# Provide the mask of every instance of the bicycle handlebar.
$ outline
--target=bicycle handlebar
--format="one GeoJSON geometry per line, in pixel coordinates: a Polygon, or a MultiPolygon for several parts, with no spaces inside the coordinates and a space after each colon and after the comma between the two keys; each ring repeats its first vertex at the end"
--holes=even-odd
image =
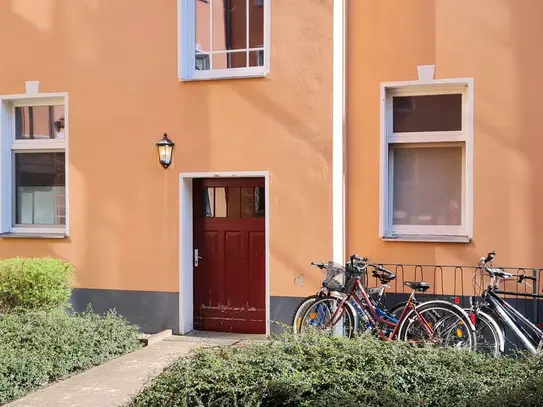
{"type": "Polygon", "coordinates": [[[395,276],[395,274],[390,271],[379,265],[373,264],[368,264],[366,265],[374,268],[374,269],[372,273],[374,277],[386,277],[395,276]]]}
{"type": "Polygon", "coordinates": [[[523,280],[530,280],[536,282],[537,280],[537,278],[530,276],[528,276],[524,274],[519,274],[519,280],[520,284],[523,280]]]}
{"type": "Polygon", "coordinates": [[[518,282],[526,284],[523,280],[529,280],[535,282],[537,281],[537,278],[527,275],[523,273],[506,273],[503,269],[492,267],[485,266],[494,259],[496,255],[496,251],[495,250],[487,254],[487,258],[481,258],[480,265],[485,267],[483,268],[489,273],[491,277],[495,279],[499,278],[506,279],[513,277],[517,277],[518,282]]]}
{"type": "Polygon", "coordinates": [[[321,268],[325,267],[325,264],[324,263],[312,262],[311,263],[312,266],[317,266],[315,267],[321,268]]]}
{"type": "Polygon", "coordinates": [[[488,263],[492,261],[496,255],[496,251],[495,250],[489,253],[488,253],[486,258],[482,258],[481,261],[484,264],[488,263]]]}
{"type": "Polygon", "coordinates": [[[358,262],[362,262],[364,263],[368,261],[368,258],[366,257],[360,257],[359,255],[355,254],[353,254],[350,258],[351,262],[357,261],[358,262]]]}

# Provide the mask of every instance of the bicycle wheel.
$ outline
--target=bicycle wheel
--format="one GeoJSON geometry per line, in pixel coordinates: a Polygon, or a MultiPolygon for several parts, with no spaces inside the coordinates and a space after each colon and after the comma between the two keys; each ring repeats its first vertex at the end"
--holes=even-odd
{"type": "MultiPolygon", "coordinates": [[[[477,343],[476,350],[479,352],[489,354],[496,357],[504,352],[505,344],[504,334],[503,333],[495,319],[490,315],[482,311],[478,311],[475,316],[476,339],[477,343]]],[[[470,312],[469,308],[466,312],[470,312]]]]}
{"type": "Polygon", "coordinates": [[[395,318],[400,318],[406,305],[407,305],[407,301],[403,301],[399,303],[398,303],[392,307],[391,307],[389,312],[391,316],[392,316],[395,318]]]}
{"type": "Polygon", "coordinates": [[[424,343],[470,350],[476,350],[476,338],[475,329],[468,315],[461,308],[446,301],[434,300],[417,305],[416,310],[411,310],[405,318],[400,323],[398,338],[401,340],[416,343],[424,343]],[[419,319],[418,314],[423,319],[432,332],[430,333],[423,322],[419,319]]]}
{"type": "Polygon", "coordinates": [[[293,328],[293,332],[295,335],[299,333],[300,328],[303,316],[310,305],[314,303],[318,298],[316,295],[312,295],[306,297],[302,299],[295,309],[293,313],[291,325],[293,328]]]}
{"type": "Polygon", "coordinates": [[[349,306],[344,303],[335,315],[334,314],[342,301],[338,298],[330,296],[326,296],[309,305],[302,319],[298,332],[302,335],[312,330],[323,331],[327,332],[331,336],[337,336],[349,338],[352,336],[356,328],[354,316],[349,306]]]}

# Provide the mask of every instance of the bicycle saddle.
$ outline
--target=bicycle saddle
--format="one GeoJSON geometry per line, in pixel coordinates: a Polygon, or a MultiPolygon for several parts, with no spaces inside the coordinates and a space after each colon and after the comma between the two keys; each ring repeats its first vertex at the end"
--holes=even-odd
{"type": "Polygon", "coordinates": [[[417,282],[408,281],[404,282],[404,285],[413,289],[416,291],[423,292],[427,291],[430,287],[430,286],[428,283],[424,282],[417,282]]]}
{"type": "Polygon", "coordinates": [[[376,268],[373,272],[372,275],[377,278],[382,282],[380,283],[386,284],[396,278],[396,275],[388,270],[381,266],[376,266],[376,268]]]}

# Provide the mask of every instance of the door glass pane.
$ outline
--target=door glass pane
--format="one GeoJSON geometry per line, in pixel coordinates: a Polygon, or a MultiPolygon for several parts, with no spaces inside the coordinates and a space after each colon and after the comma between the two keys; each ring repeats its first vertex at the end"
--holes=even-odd
{"type": "Polygon", "coordinates": [[[433,147],[393,148],[393,225],[460,225],[462,208],[462,146],[452,147],[433,147]]]}
{"type": "Polygon", "coordinates": [[[255,198],[254,202],[255,208],[254,213],[255,217],[264,217],[265,215],[265,188],[263,187],[256,187],[255,190],[255,198]]]}
{"type": "Polygon", "coordinates": [[[228,193],[227,200],[228,198],[228,218],[241,218],[241,206],[240,187],[228,187],[227,191],[228,193]]]}
{"type": "Polygon", "coordinates": [[[222,187],[218,188],[215,188],[215,212],[214,214],[216,218],[223,218],[227,216],[227,204],[226,189],[222,187]]]}
{"type": "Polygon", "coordinates": [[[204,208],[203,209],[204,217],[214,217],[214,188],[204,188],[203,201],[204,208]]]}
{"type": "Polygon", "coordinates": [[[41,139],[64,138],[64,106],[25,106],[25,107],[15,107],[15,137],[18,140],[33,139],[41,139]]]}
{"type": "Polygon", "coordinates": [[[241,187],[241,218],[253,218],[253,204],[254,200],[253,193],[254,187],[241,187]]]}
{"type": "Polygon", "coordinates": [[[65,190],[65,153],[17,153],[15,157],[16,214],[15,224],[27,225],[65,225],[66,205],[65,190]]]}
{"type": "Polygon", "coordinates": [[[442,131],[462,131],[462,94],[444,94],[442,95],[402,96],[393,96],[393,132],[419,132],[442,131]]]}

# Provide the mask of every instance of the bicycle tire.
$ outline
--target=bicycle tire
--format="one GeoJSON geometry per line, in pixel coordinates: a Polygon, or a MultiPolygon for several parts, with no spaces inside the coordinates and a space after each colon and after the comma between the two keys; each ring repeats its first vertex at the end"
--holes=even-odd
{"type": "MultiPolygon", "coordinates": [[[[466,334],[469,340],[467,348],[471,351],[476,350],[476,335],[475,328],[466,312],[461,308],[449,302],[441,300],[433,300],[419,304],[416,308],[417,314],[422,314],[427,312],[434,311],[434,312],[430,314],[439,315],[438,310],[440,310],[448,312],[449,317],[455,315],[466,327],[466,334]]],[[[400,323],[398,339],[405,341],[409,341],[408,335],[409,329],[412,324],[417,318],[415,310],[411,310],[400,323]]],[[[440,322],[445,320],[445,317],[441,317],[438,321],[437,319],[435,326],[437,326],[440,322]]],[[[461,338],[463,338],[464,332],[462,332],[461,338]]]]}
{"type": "MultiPolygon", "coordinates": [[[[312,304],[308,308],[305,312],[302,318],[302,322],[299,331],[300,335],[303,335],[304,327],[305,327],[304,322],[308,322],[316,318],[312,314],[313,309],[318,307],[321,304],[329,310],[330,316],[333,316],[332,308],[329,304],[335,303],[337,304],[341,303],[341,299],[333,296],[328,295],[318,299],[312,304]]],[[[347,338],[351,338],[356,330],[355,317],[349,305],[348,306],[345,302],[342,306],[341,314],[347,316],[348,325],[347,329],[347,333],[343,332],[342,336],[347,338]]],[[[338,320],[336,323],[340,321],[338,320]]]]}
{"type": "Polygon", "coordinates": [[[299,327],[305,312],[310,305],[318,299],[318,295],[311,295],[302,299],[299,303],[294,310],[291,320],[291,325],[294,333],[296,336],[299,332],[299,327]]]}
{"type": "Polygon", "coordinates": [[[390,315],[396,318],[399,318],[408,302],[409,301],[403,301],[396,304],[392,307],[391,307],[389,311],[390,315]]]}
{"type": "Polygon", "coordinates": [[[477,342],[476,351],[483,353],[491,353],[494,358],[504,353],[505,346],[505,337],[497,321],[490,315],[482,311],[478,311],[476,317],[476,322],[475,326],[477,337],[477,342]],[[481,340],[482,333],[485,328],[488,328],[492,337],[489,346],[489,352],[484,352],[483,344],[481,340]]]}

